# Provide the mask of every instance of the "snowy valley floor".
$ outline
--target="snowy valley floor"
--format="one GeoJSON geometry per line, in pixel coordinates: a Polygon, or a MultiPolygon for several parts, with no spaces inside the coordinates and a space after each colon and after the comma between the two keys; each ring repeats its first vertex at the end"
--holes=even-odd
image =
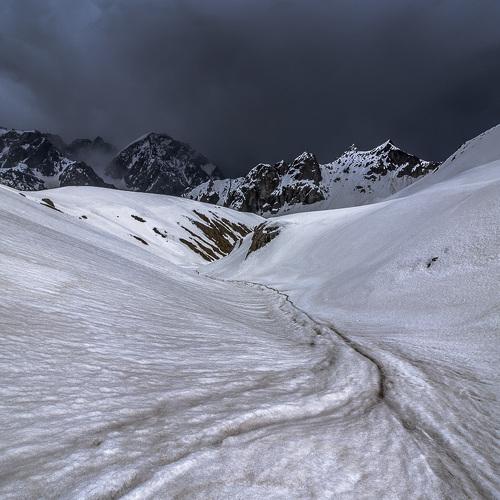
{"type": "Polygon", "coordinates": [[[426,181],[391,200],[367,207],[292,215],[268,221],[281,231],[268,245],[247,256],[251,234],[229,256],[208,265],[180,239],[200,239],[199,222],[215,218],[230,227],[262,224],[262,218],[181,199],[92,188],[66,188],[24,195],[0,186],[0,282],[2,294],[0,305],[0,498],[454,498],[498,498],[497,462],[500,246],[500,172],[499,129],[477,138],[440,169],[434,182],[426,181]]]}
{"type": "Polygon", "coordinates": [[[234,496],[296,497],[362,493],[386,495],[389,477],[399,478],[390,490],[395,496],[432,490],[435,481],[426,461],[387,408],[379,404],[379,374],[374,366],[325,329],[320,328],[276,293],[252,286],[209,279],[168,263],[134,243],[124,243],[75,219],[26,200],[14,192],[5,190],[2,194],[2,275],[1,427],[0,492],[2,497],[38,498],[42,497],[99,498],[129,494],[134,497],[207,496],[234,496]]]}

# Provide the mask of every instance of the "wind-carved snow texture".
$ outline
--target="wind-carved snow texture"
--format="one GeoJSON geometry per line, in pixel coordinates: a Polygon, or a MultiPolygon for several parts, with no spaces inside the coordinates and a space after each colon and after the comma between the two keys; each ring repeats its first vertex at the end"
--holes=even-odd
{"type": "MultiPolygon", "coordinates": [[[[183,464],[206,460],[233,461],[238,441],[246,448],[259,433],[277,437],[262,439],[266,453],[278,458],[284,434],[313,421],[342,422],[383,418],[368,410],[379,400],[376,368],[332,338],[276,294],[240,284],[221,283],[183,270],[138,245],[130,243],[70,215],[53,211],[2,187],[1,220],[6,237],[2,241],[2,349],[0,356],[2,410],[0,414],[2,430],[0,468],[0,494],[4,497],[85,497],[119,496],[126,493],[156,496],[158,490],[196,495],[224,492],[286,493],[307,494],[308,487],[265,480],[246,485],[255,458],[241,466],[234,479],[208,474],[190,490],[188,483],[169,479],[183,464]]],[[[364,444],[359,443],[356,454],[365,454],[364,444]]],[[[282,459],[288,458],[289,449],[283,449],[282,459]]],[[[404,473],[398,460],[396,473],[404,473]]],[[[322,488],[319,475],[315,489],[322,488]]],[[[348,460],[341,468],[350,468],[348,460]]]]}
{"type": "Polygon", "coordinates": [[[498,379],[498,298],[494,293],[499,280],[500,161],[482,165],[500,156],[500,127],[468,144],[462,153],[457,176],[450,161],[439,182],[412,187],[409,195],[370,206],[281,217],[268,223],[280,233],[248,254],[253,234],[237,242],[231,254],[202,268],[203,258],[179,240],[186,235],[184,224],[200,238],[208,236],[188,219],[222,221],[226,229],[241,224],[253,229],[265,222],[261,217],[172,197],[92,188],[67,188],[24,194],[0,186],[0,282],[2,286],[0,372],[0,497],[5,498],[413,498],[498,498],[495,383],[498,379]]]}

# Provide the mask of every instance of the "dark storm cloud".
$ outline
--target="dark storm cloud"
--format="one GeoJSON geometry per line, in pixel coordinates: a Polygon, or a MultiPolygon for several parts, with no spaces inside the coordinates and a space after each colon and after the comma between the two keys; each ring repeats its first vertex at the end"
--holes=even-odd
{"type": "Polygon", "coordinates": [[[442,159],[465,140],[500,121],[500,2],[493,0],[181,0],[4,0],[0,5],[0,125],[43,129],[61,133],[66,138],[101,134],[120,145],[149,130],[164,131],[191,144],[224,167],[228,174],[241,173],[257,162],[289,158],[305,149],[316,152],[323,161],[333,158],[353,142],[366,149],[390,137],[409,151],[431,159],[442,159]]]}

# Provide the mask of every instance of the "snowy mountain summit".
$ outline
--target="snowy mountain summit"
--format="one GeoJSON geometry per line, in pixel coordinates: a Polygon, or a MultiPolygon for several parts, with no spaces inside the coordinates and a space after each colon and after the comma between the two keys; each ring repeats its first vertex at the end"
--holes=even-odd
{"type": "Polygon", "coordinates": [[[150,133],[141,137],[122,150],[111,162],[106,170],[106,174],[116,181],[117,187],[128,190],[161,194],[180,195],[187,189],[192,188],[202,183],[221,178],[221,171],[205,157],[194,150],[187,144],[180,142],[165,134],[150,133]]]}
{"type": "Polygon", "coordinates": [[[439,163],[422,160],[401,150],[389,140],[369,151],[359,151],[353,146],[334,162],[320,165],[313,154],[305,152],[290,163],[282,161],[273,165],[260,164],[253,168],[246,176],[233,179],[211,180],[189,191],[185,196],[189,198],[264,215],[271,215],[362,205],[388,197],[423,176],[435,171],[439,167],[439,163]]]}
{"type": "Polygon", "coordinates": [[[71,153],[60,137],[36,131],[23,131],[11,129],[0,128],[0,183],[20,190],[39,190],[70,185],[93,186],[107,186],[104,182],[87,163],[72,157],[71,153]]]}

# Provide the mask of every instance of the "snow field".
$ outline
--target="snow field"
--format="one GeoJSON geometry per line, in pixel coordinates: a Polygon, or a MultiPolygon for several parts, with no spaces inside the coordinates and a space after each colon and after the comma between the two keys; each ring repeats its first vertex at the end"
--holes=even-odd
{"type": "Polygon", "coordinates": [[[362,498],[497,498],[500,490],[495,460],[498,455],[498,402],[500,242],[500,130],[498,126],[466,144],[436,172],[380,204],[273,218],[281,233],[267,245],[247,256],[251,234],[229,256],[209,265],[181,242],[194,211],[251,226],[261,223],[262,218],[179,198],[92,188],[66,188],[24,195],[0,186],[0,284],[2,292],[0,307],[0,496],[4,498],[362,498]],[[60,212],[50,208],[42,198],[49,198],[60,212]]]}

